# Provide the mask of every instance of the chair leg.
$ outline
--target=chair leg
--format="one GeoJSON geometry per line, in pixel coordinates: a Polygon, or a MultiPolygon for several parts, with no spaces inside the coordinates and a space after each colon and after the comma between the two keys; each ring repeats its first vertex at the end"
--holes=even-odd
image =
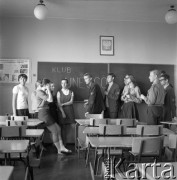
{"type": "Polygon", "coordinates": [[[79,146],[77,150],[78,152],[78,158],[80,158],[80,153],[79,146]]]}
{"type": "Polygon", "coordinates": [[[34,180],[33,169],[32,167],[29,167],[30,177],[31,175],[31,180],[34,180]]]}
{"type": "Polygon", "coordinates": [[[98,161],[97,158],[98,160],[97,153],[96,155],[94,161],[94,172],[95,176],[97,173],[97,168],[96,170],[98,161]]]}
{"type": "Polygon", "coordinates": [[[97,159],[97,160],[96,173],[94,174],[98,175],[99,168],[100,160],[102,156],[99,156],[97,159]]]}
{"type": "Polygon", "coordinates": [[[87,167],[89,159],[90,147],[91,146],[89,142],[89,144],[87,150],[86,160],[86,164],[84,165],[87,167]]]}
{"type": "Polygon", "coordinates": [[[84,154],[84,158],[86,161],[87,151],[89,149],[86,148],[84,152],[85,152],[84,154]]]}

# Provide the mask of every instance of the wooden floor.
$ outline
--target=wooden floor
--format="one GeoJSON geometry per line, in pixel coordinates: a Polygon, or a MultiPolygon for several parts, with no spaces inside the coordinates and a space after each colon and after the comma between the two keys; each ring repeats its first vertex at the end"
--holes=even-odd
{"type": "MultiPolygon", "coordinates": [[[[91,179],[90,172],[89,168],[85,168],[85,161],[83,156],[79,159],[78,160],[77,153],[74,153],[70,155],[57,155],[57,153],[55,147],[51,145],[51,146],[46,147],[47,151],[44,151],[43,157],[41,163],[41,168],[39,169],[34,169],[34,180],[54,180],[58,179],[63,180],[89,180],[91,179]]],[[[16,180],[16,179],[23,180],[24,178],[25,168],[23,163],[19,162],[15,165],[14,178],[16,180]]],[[[69,148],[73,150],[74,146],[69,148]]]]}

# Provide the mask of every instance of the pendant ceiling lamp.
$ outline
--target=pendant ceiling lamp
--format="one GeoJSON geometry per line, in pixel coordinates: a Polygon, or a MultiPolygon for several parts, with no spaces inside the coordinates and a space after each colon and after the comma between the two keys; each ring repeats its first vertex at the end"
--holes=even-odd
{"type": "Polygon", "coordinates": [[[173,5],[171,6],[170,7],[170,8],[166,14],[165,17],[166,22],[169,24],[173,24],[177,23],[177,12],[173,5]]]}
{"type": "Polygon", "coordinates": [[[48,11],[48,10],[43,1],[44,0],[40,0],[38,5],[34,8],[34,15],[37,19],[42,20],[44,20],[46,18],[48,11]]]}

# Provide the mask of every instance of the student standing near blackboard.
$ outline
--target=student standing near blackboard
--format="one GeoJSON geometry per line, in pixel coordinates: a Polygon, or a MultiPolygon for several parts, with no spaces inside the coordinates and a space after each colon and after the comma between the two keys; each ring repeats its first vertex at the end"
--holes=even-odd
{"type": "Polygon", "coordinates": [[[164,87],[165,91],[165,98],[163,108],[163,121],[172,121],[172,118],[176,117],[176,110],[175,99],[175,95],[173,87],[170,83],[169,81],[170,77],[170,76],[166,74],[162,74],[159,79],[162,86],[164,87]]]}
{"type": "Polygon", "coordinates": [[[114,82],[115,77],[114,73],[109,73],[107,76],[107,84],[105,88],[104,95],[105,93],[105,103],[106,109],[104,113],[104,117],[107,118],[117,118],[118,116],[119,105],[118,104],[118,100],[120,92],[120,89],[118,84],[114,82]]]}
{"type": "Polygon", "coordinates": [[[163,111],[163,107],[165,95],[165,92],[163,86],[160,84],[159,79],[160,75],[160,71],[158,70],[154,70],[150,71],[149,79],[152,84],[151,88],[148,91],[147,97],[141,94],[141,97],[145,102],[148,106],[147,113],[147,124],[150,125],[158,125],[163,118],[162,119],[163,111]]]}
{"type": "Polygon", "coordinates": [[[84,80],[86,84],[87,86],[88,84],[89,90],[89,95],[88,102],[85,103],[85,106],[87,110],[86,111],[85,115],[88,114],[98,114],[102,113],[105,109],[105,107],[102,93],[100,88],[99,85],[94,82],[93,83],[92,75],[88,74],[90,73],[85,73],[87,74],[84,74],[84,80]]]}
{"type": "Polygon", "coordinates": [[[58,106],[60,111],[59,114],[62,133],[63,141],[66,142],[66,137],[67,127],[70,126],[75,123],[75,118],[73,105],[74,95],[73,91],[71,91],[68,87],[68,79],[62,79],[61,82],[62,89],[57,93],[57,98],[58,106]]]}
{"type": "Polygon", "coordinates": [[[13,116],[29,116],[28,103],[28,93],[29,93],[28,89],[25,85],[28,77],[27,76],[26,74],[20,74],[18,77],[19,84],[15,86],[14,85],[13,92],[12,104],[13,112],[13,116]]]}
{"type": "Polygon", "coordinates": [[[139,120],[139,115],[138,110],[136,104],[137,103],[141,103],[140,93],[140,89],[137,85],[134,77],[132,76],[134,75],[126,75],[124,79],[125,85],[126,85],[121,98],[124,103],[122,107],[122,114],[123,118],[134,118],[138,120],[139,120]]]}

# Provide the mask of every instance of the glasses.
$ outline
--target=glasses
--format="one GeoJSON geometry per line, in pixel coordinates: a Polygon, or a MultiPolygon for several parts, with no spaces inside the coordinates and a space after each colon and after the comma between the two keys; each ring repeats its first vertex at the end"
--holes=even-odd
{"type": "Polygon", "coordinates": [[[159,81],[164,81],[166,79],[159,79],[159,81]]]}
{"type": "Polygon", "coordinates": [[[123,79],[129,79],[129,76],[128,76],[123,79]]]}

